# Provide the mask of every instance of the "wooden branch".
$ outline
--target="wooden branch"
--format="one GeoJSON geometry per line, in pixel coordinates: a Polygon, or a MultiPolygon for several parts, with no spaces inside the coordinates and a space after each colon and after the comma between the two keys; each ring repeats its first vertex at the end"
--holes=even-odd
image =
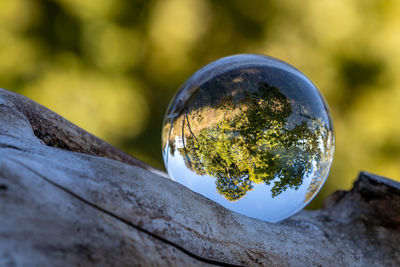
{"type": "Polygon", "coordinates": [[[90,266],[94,265],[109,266],[221,265],[236,266],[258,265],[271,266],[400,266],[400,183],[362,172],[350,192],[339,191],[326,200],[324,208],[317,211],[304,211],[278,224],[272,224],[254,219],[232,212],[176,183],[158,174],[153,169],[84,131],[47,109],[22,96],[0,89],[0,266],[90,266]]]}

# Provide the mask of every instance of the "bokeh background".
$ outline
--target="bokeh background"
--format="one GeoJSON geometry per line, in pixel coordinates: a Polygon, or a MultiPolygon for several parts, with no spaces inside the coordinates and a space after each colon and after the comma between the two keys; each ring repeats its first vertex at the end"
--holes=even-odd
{"type": "Polygon", "coordinates": [[[358,0],[274,0],[268,1],[232,0],[13,0],[0,2],[0,87],[26,95],[60,114],[76,124],[132,155],[158,168],[163,169],[160,137],[162,120],[169,101],[179,87],[191,74],[204,65],[223,56],[239,53],[260,53],[274,56],[290,63],[306,74],[320,89],[329,103],[334,120],[336,136],[336,153],[330,177],[322,191],[310,207],[318,207],[327,195],[338,189],[349,189],[360,169],[400,180],[400,1],[358,0]]]}

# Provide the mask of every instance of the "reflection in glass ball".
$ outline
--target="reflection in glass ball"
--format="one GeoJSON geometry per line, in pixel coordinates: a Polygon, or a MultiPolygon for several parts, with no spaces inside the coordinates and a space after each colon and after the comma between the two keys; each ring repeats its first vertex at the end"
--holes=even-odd
{"type": "Polygon", "coordinates": [[[171,102],[164,119],[162,139],[163,155],[166,168],[172,179],[216,202],[229,209],[248,216],[272,222],[280,221],[292,215],[309,203],[323,185],[328,175],[333,156],[334,146],[333,126],[327,105],[318,90],[306,76],[288,64],[273,58],[261,55],[242,54],[220,59],[202,68],[186,81],[171,102]]]}

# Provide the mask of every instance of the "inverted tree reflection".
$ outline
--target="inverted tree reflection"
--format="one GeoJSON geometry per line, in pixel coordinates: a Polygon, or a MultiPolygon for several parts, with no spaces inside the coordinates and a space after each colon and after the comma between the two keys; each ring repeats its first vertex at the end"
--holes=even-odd
{"type": "Polygon", "coordinates": [[[293,112],[293,106],[297,104],[287,98],[279,89],[264,82],[257,84],[256,90],[238,90],[232,89],[228,92],[221,90],[217,94],[225,94],[219,102],[210,104],[203,99],[200,104],[194,104],[190,109],[184,108],[179,116],[169,127],[173,128],[170,140],[171,155],[177,150],[183,158],[187,167],[199,175],[208,175],[216,178],[216,190],[227,199],[232,201],[240,199],[257,184],[263,183],[267,185],[273,184],[271,191],[272,197],[276,197],[289,188],[298,189],[307,175],[311,175],[323,156],[328,130],[321,120],[305,114],[298,114],[297,119],[288,123],[289,118],[293,112]],[[181,126],[180,133],[175,129],[177,124],[181,126]]]}

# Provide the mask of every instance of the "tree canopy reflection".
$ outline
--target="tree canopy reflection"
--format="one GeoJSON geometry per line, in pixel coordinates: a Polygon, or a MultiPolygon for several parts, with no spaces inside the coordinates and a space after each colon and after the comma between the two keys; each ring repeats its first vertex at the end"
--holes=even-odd
{"type": "Polygon", "coordinates": [[[177,150],[183,158],[187,167],[199,175],[208,175],[216,178],[216,190],[231,202],[241,198],[257,184],[263,183],[267,185],[273,184],[271,191],[272,197],[276,197],[289,188],[298,189],[307,175],[311,175],[322,156],[328,137],[328,130],[321,120],[305,114],[298,114],[303,119],[297,119],[295,123],[288,121],[293,112],[293,103],[277,88],[263,82],[257,84],[257,90],[251,91],[247,90],[238,98],[230,96],[223,98],[213,109],[214,120],[206,107],[185,109],[180,118],[176,120],[172,136],[177,136],[182,143],[181,145],[175,144],[176,140],[170,137],[170,152],[172,156],[177,150]],[[209,126],[205,127],[195,127],[193,121],[200,122],[208,119],[209,126]],[[181,128],[178,135],[177,128],[181,128]]]}

